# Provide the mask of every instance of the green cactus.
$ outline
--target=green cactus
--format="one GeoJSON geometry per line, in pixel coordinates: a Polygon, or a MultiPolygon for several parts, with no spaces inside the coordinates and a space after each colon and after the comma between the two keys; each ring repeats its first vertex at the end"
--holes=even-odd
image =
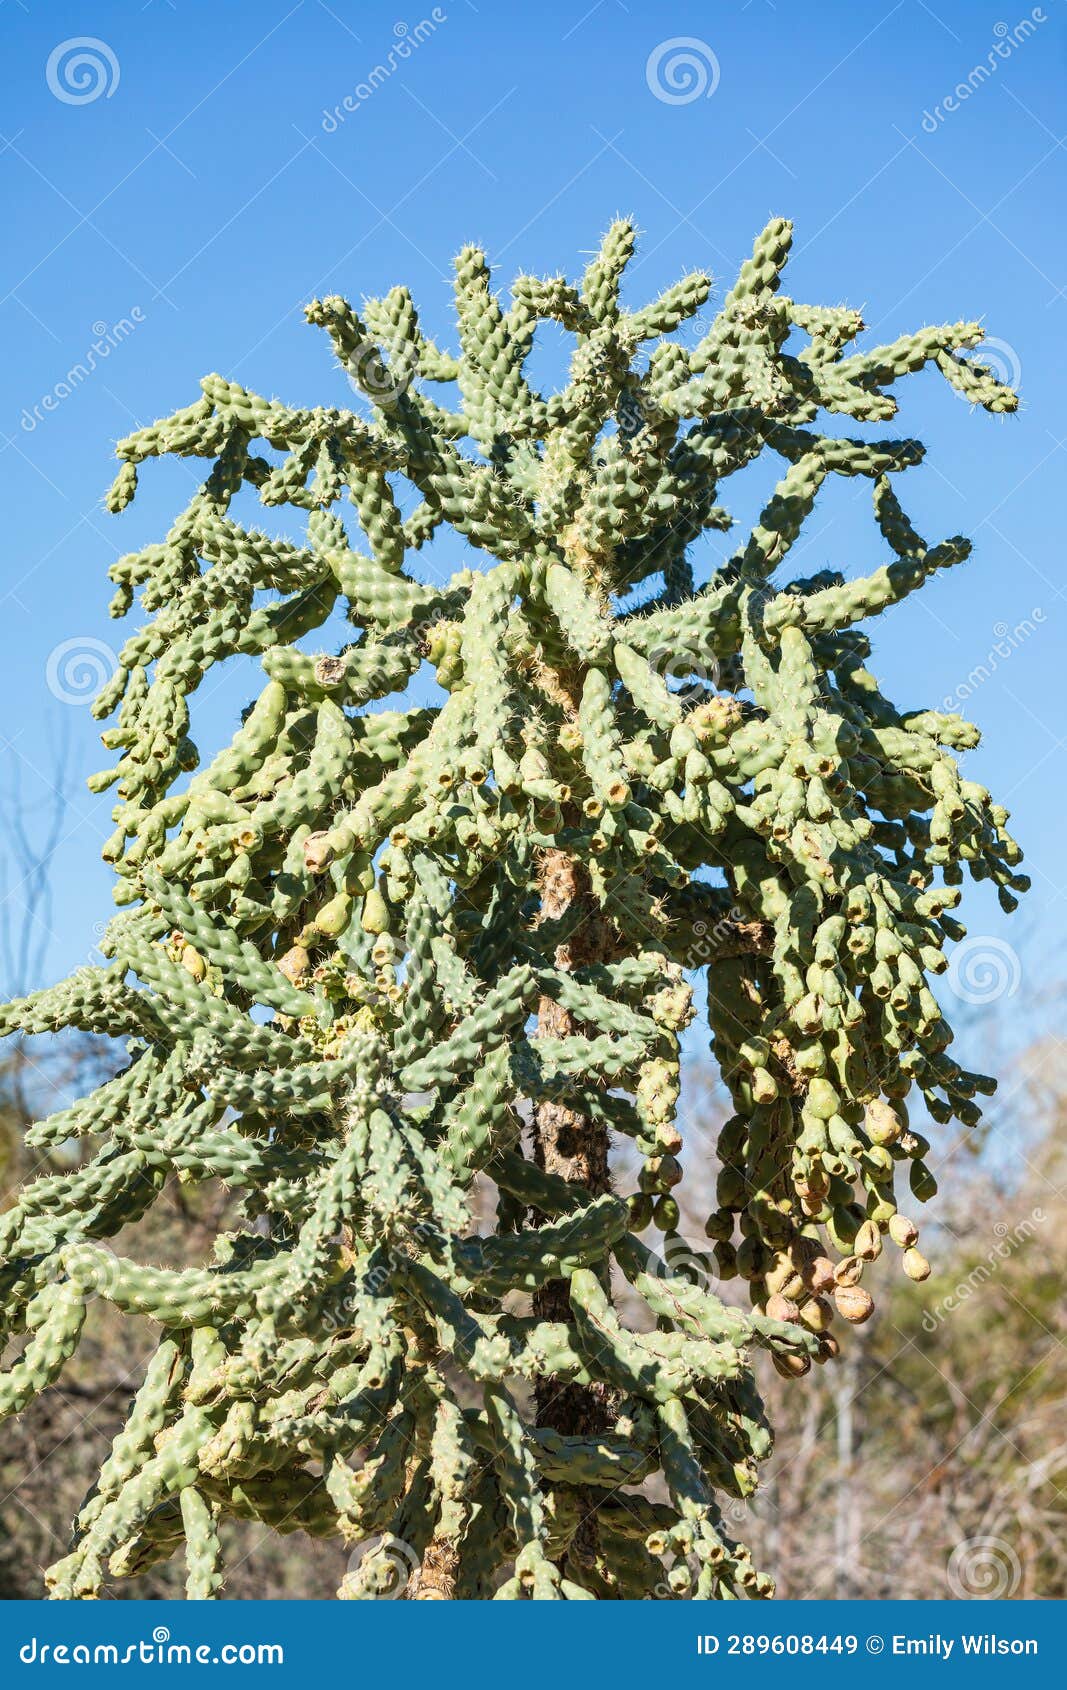
{"type": "Polygon", "coordinates": [[[61,1374],[95,1295],[158,1323],[160,1344],[49,1585],[55,1595],[89,1597],[184,1547],[190,1598],[220,1594],[226,1516],[344,1538],[355,1551],[340,1595],[485,1598],[760,1597],[772,1588],[725,1524],[720,1498],[749,1495],[771,1444],[750,1367],[756,1345],[789,1377],[837,1352],[831,1322],[870,1314],[860,1275],[889,1238],[912,1279],[929,1271],[895,1193],[898,1171],[921,1202],[935,1189],[907,1104],[972,1125],[993,1082],[961,1070],[929,978],[944,970],[964,870],[994,883],[1007,910],[1026,885],[1004,811],[956,763],[978,733],[954,715],[896,709],[879,691],[858,626],[967,557],[966,541],[924,542],[898,504],[895,478],[923,456],[918,443],[818,433],[819,410],[877,423],[895,415],[894,381],[928,363],[987,411],[1014,410],[1016,397],[966,356],[983,331],[960,322],[845,355],[864,326],[855,312],[800,305],[779,291],[792,229],[774,219],[701,340],[684,332],[711,289],[696,273],[637,311],[619,300],[634,229],[614,223],[579,285],[520,276],[508,302],[494,293],[484,254],[468,246],[456,260],[457,357],[428,341],[404,289],[356,310],[335,296],[307,308],[368,405],[294,410],[212,375],[196,403],[122,441],[110,509],[129,503],[145,460],[169,454],[209,460],[205,479],[166,537],[112,565],[120,617],[140,590],[147,617],[95,707],[117,762],[90,784],[114,789],[115,916],[102,947],[107,962],[0,1011],[0,1030],[40,1034],[72,1026],[128,1040],[128,1064],[112,1081],[32,1129],[36,1146],[88,1141],[80,1170],[32,1180],[0,1220],[5,1332],[17,1347],[0,1376],[0,1413],[17,1413],[61,1374]],[[713,1051],[732,1098],[706,1252],[675,1266],[682,1166],[716,1147],[687,1141],[677,1118],[682,1042],[703,972],[713,1051]],[[102,1242],[139,1219],[171,1176],[229,1184],[242,1221],[200,1266],[162,1269],[112,1254],[102,1242]],[[866,476],[890,560],[869,577],[788,578],[782,567],[825,481],[866,476]],[[203,766],[188,735],[191,697],[211,667],[242,655],[266,672],[233,742],[203,766]],[[754,528],[730,551],[698,552],[700,536],[731,526],[718,496],[732,473],[769,454],[785,466],[754,528]],[[545,397],[525,373],[538,324],[550,319],[575,341],[567,384],[545,397]],[[420,580],[417,553],[447,525],[480,556],[446,580],[420,580]],[[296,511],[302,538],[274,538],[237,518],[243,489],[296,511]],[[611,1134],[632,1139],[643,1162],[634,1190],[618,1191],[611,1134]],[[713,1276],[746,1280],[753,1312],[727,1305],[709,1286],[713,1276]],[[495,1232],[471,1231],[475,1187],[497,1193],[495,1232]],[[317,649],[317,631],[342,612],[351,629],[340,651],[317,649]],[[628,1325],[615,1295],[622,1281],[646,1317],[628,1325]]]}

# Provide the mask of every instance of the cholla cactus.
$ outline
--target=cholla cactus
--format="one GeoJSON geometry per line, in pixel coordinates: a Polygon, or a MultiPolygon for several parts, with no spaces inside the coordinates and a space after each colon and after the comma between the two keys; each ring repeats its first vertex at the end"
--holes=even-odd
{"type": "Polygon", "coordinates": [[[907,1104],[973,1125],[992,1082],[961,1070],[927,976],[943,971],[964,871],[995,882],[1007,909],[1025,884],[1003,811],[956,764],[979,735],[957,715],[895,708],[878,689],[857,627],[968,554],[962,538],[928,546],[900,507],[893,479],[923,456],[915,440],[859,440],[813,427],[820,409],[872,423],[895,415],[894,380],[929,363],[987,411],[1014,410],[1016,397],[962,351],[981,342],[977,322],[932,327],[863,353],[847,350],[864,325],[853,310],[803,306],[779,291],[791,226],[771,221],[703,337],[671,335],[706,304],[709,278],[693,273],[638,311],[619,302],[633,227],[614,223],[580,282],[520,276],[505,304],[473,246],[456,263],[457,356],[426,339],[406,289],[356,309],[334,296],[307,308],[370,407],[294,409],[211,375],[194,405],[123,440],[110,509],[128,504],[144,460],[170,453],[210,460],[208,477],[164,538],[112,566],[120,617],[138,589],[152,619],[130,638],[96,708],[118,765],[91,782],[120,796],[105,853],[117,876],[106,962],[4,1010],[4,1029],[79,1028],[127,1040],[130,1062],[110,1083],[32,1128],[37,1147],[92,1141],[76,1173],[37,1178],[0,1219],[4,1323],[25,1344],[0,1378],[0,1410],[14,1413],[61,1374],[94,1295],[159,1323],[160,1344],[49,1587],[82,1597],[185,1548],[190,1596],[216,1596],[223,1576],[218,1525],[228,1515],[345,1539],[354,1551],[341,1596],[593,1598],[766,1595],[772,1586],[725,1526],[721,1500],[750,1494],[771,1441],[749,1366],[756,1345],[793,1376],[834,1354],[833,1320],[868,1316],[863,1269],[890,1237],[912,1279],[928,1271],[895,1193],[902,1171],[920,1202],[935,1189],[907,1104]],[[717,1143],[722,1170],[702,1258],[678,1239],[677,1181],[713,1144],[684,1138],[677,1112],[681,1039],[703,970],[713,1050],[735,1108],[717,1143]],[[144,1215],[169,1176],[231,1186],[246,1225],[217,1239],[214,1260],[179,1271],[138,1264],[101,1243],[144,1215]],[[865,476],[891,561],[870,576],[785,579],[788,553],[825,480],[865,476]],[[189,700],[211,667],[240,653],[261,660],[266,680],[229,746],[204,766],[189,736],[189,700]],[[756,526],[696,584],[694,543],[732,524],[718,497],[727,477],[768,453],[786,466],[756,526]],[[552,320],[574,339],[568,385],[544,398],[524,373],[539,323],[552,320]],[[235,512],[244,487],[306,515],[298,543],[244,525],[235,512]],[[416,556],[443,529],[468,542],[472,565],[442,580],[416,556]],[[643,1159],[637,1191],[616,1190],[610,1147],[621,1134],[643,1159]],[[752,1313],[721,1302],[715,1280],[747,1280],[752,1313]],[[496,1201],[495,1231],[473,1232],[474,1192],[496,1201]],[[321,650],[330,618],[349,624],[338,651],[321,650]]]}

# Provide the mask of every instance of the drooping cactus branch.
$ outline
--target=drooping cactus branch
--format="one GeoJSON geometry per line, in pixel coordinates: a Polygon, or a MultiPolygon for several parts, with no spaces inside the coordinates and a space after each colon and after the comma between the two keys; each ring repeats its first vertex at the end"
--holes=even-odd
{"type": "Polygon", "coordinates": [[[726,1527],[719,1500],[750,1494],[771,1442],[749,1363],[758,1345],[790,1376],[834,1355],[833,1318],[865,1319],[864,1266],[891,1237],[913,1279],[928,1271],[894,1185],[904,1171],[919,1202],[935,1188],[907,1104],[971,1125],[991,1082],[958,1066],[929,978],[943,970],[964,871],[994,882],[1007,909],[1025,884],[1004,812],[956,763],[979,736],[957,716],[891,705],[867,666],[869,620],[968,555],[964,539],[927,544],[898,503],[897,478],[923,456],[917,442],[819,432],[820,411],[878,424],[896,414],[895,380],[930,363],[985,410],[1014,410],[1016,397],[966,354],[983,336],[976,322],[929,328],[863,353],[857,313],[802,305],[779,291],[791,226],[771,221],[703,336],[674,335],[706,305],[709,278],[692,274],[637,311],[619,299],[634,230],[616,222],[579,283],[522,276],[502,301],[479,250],[456,260],[457,356],[428,340],[404,288],[356,309],[334,296],[307,308],[368,405],[296,410],[212,375],[195,404],[121,442],[111,509],[130,502],[142,463],[169,454],[208,460],[207,478],[165,537],[113,565],[118,617],[139,593],[146,614],[96,707],[117,764],[91,782],[118,795],[106,856],[117,876],[105,961],[2,1011],[4,1030],[83,1029],[127,1041],[128,1062],[112,1081],[32,1128],[37,1147],[85,1143],[79,1167],[29,1182],[0,1219],[4,1326],[14,1348],[0,1380],[0,1411],[17,1412],[61,1375],[94,1295],[157,1322],[160,1343],[49,1586],[57,1596],[92,1596],[184,1548],[191,1597],[219,1594],[226,1516],[341,1537],[357,1548],[340,1595],[587,1598],[766,1595],[771,1584],[726,1527]],[[200,1265],[159,1269],[104,1245],[144,1216],[170,1177],[230,1186],[237,1221],[200,1265]],[[787,554],[832,477],[867,477],[889,561],[869,576],[789,578],[787,554]],[[714,1054],[735,1106],[716,1145],[678,1119],[681,1040],[703,972],[714,1054]],[[203,763],[189,736],[189,702],[209,669],[238,655],[260,661],[266,677],[229,746],[203,763]],[[681,1165],[717,1155],[722,1167],[702,1258],[678,1237],[681,1165]],[[720,490],[755,459],[784,464],[755,528],[732,547],[720,490]],[[567,385],[545,397],[526,373],[538,325],[550,320],[574,340],[567,385]],[[300,539],[271,538],[239,514],[248,496],[301,513],[300,539]],[[468,543],[471,564],[441,580],[435,564],[448,533],[468,543]],[[726,1305],[715,1280],[747,1280],[753,1312],[726,1305]],[[630,1192],[611,1148],[626,1139],[642,1169],[630,1192]],[[350,626],[339,650],[320,647],[339,616],[350,626]],[[472,1230],[488,1194],[496,1225],[472,1230]]]}

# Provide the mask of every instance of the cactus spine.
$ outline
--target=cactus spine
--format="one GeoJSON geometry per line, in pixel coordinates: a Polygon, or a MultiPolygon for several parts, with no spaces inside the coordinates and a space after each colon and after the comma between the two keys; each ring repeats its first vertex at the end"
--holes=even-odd
{"type": "Polygon", "coordinates": [[[336,296],[307,307],[367,404],[297,410],[211,375],[194,404],[122,441],[110,509],[129,503],[146,460],[170,454],[207,461],[204,481],[165,537],[112,565],[117,617],[140,595],[146,615],[95,707],[117,761],[90,784],[118,796],[105,856],[117,875],[105,962],[0,1011],[3,1031],[82,1028],[127,1040],[128,1063],[112,1081],[32,1130],[35,1144],[88,1141],[77,1172],[34,1179],[0,1218],[4,1328],[17,1347],[0,1378],[0,1413],[18,1412],[61,1374],[95,1294],[159,1324],[159,1346],[61,1561],[47,1575],[55,1595],[85,1597],[183,1548],[190,1597],[220,1593],[226,1515],[343,1538],[356,1548],[342,1597],[409,1596],[565,1598],[762,1596],[772,1588],[723,1520],[722,1499],[750,1494],[771,1442],[750,1367],[757,1345],[790,1377],[834,1354],[833,1321],[868,1317],[862,1270],[889,1239],[912,1279],[926,1272],[914,1223],[896,1207],[900,1175],[920,1202],[935,1188],[908,1105],[973,1125],[990,1082],[959,1067],[929,978],[944,970],[964,873],[994,882],[1007,909],[1025,885],[1004,812],[957,764],[978,733],[958,716],[897,708],[878,690],[861,624],[967,557],[966,541],[925,542],[898,503],[897,478],[923,456],[918,442],[818,432],[820,411],[878,424],[896,414],[895,380],[929,363],[987,411],[1014,410],[1016,397],[968,355],[983,331],[966,321],[850,352],[864,325],[854,311],[800,305],[780,290],[792,229],[772,220],[702,338],[672,336],[705,305],[709,278],[692,274],[636,312],[619,297],[634,230],[616,222],[579,283],[521,276],[505,301],[473,246],[456,259],[457,356],[429,341],[404,288],[357,310],[336,296]],[[679,1257],[677,1181],[713,1144],[687,1141],[677,1116],[681,1045],[703,973],[713,1050],[735,1106],[720,1135],[717,1205],[708,1218],[707,1276],[747,1281],[752,1312],[729,1306],[679,1257]],[[227,1182],[240,1220],[199,1267],[156,1269],[105,1248],[174,1177],[227,1182]],[[789,578],[787,553],[831,477],[866,477],[890,560],[870,576],[789,578]],[[189,734],[191,699],[210,668],[240,654],[262,667],[260,689],[229,746],[204,763],[189,734]],[[727,479],[757,459],[780,459],[780,476],[752,532],[725,544],[727,479]],[[568,382],[546,397],[526,372],[537,326],[549,320],[574,341],[568,382]],[[249,496],[296,511],[300,538],[276,538],[240,518],[249,496]],[[417,554],[450,531],[472,559],[445,579],[417,554]],[[619,1191],[610,1148],[622,1134],[642,1159],[637,1189],[619,1191]],[[472,1231],[474,1190],[495,1194],[496,1227],[472,1231]],[[322,649],[327,621],[348,622],[342,649],[322,649]]]}

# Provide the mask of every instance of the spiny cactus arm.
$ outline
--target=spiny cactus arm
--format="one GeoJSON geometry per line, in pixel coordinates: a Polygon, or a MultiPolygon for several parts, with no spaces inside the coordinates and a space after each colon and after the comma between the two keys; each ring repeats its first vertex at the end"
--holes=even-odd
{"type": "Polygon", "coordinates": [[[422,1058],[405,1066],[399,1076],[402,1085],[411,1092],[422,1091],[443,1083],[454,1083],[459,1073],[471,1067],[493,1051],[506,1037],[510,1029],[526,1012],[532,1000],[534,981],[533,971],[528,964],[520,964],[503,977],[449,1037],[422,1058]]]}
{"type": "Polygon", "coordinates": [[[668,287],[655,301],[637,311],[624,314],[620,327],[624,335],[636,341],[655,339],[671,332],[698,313],[709,297],[712,279],[704,272],[693,272],[668,287]]]}
{"type": "Polygon", "coordinates": [[[757,1574],[746,1552],[733,1556],[720,1533],[720,1517],[708,1491],[701,1460],[693,1441],[684,1405],[677,1398],[662,1405],[658,1411],[661,1459],[668,1490],[681,1519],[667,1534],[654,1533],[648,1546],[658,1555],[673,1550],[679,1555],[668,1575],[673,1590],[688,1591],[692,1576],[683,1556],[694,1555],[699,1565],[695,1595],[705,1598],[719,1593],[722,1563],[727,1562],[738,1586],[753,1593],[766,1594],[767,1581],[757,1574]]]}
{"type": "Polygon", "coordinates": [[[270,1260],[242,1273],[223,1273],[205,1269],[170,1270],[146,1267],[91,1244],[69,1245],[59,1253],[61,1266],[76,1288],[101,1292],[121,1310],[144,1314],[165,1326],[177,1329],[213,1324],[223,1319],[252,1314],[260,1288],[272,1280],[270,1260]]]}
{"type": "Polygon", "coordinates": [[[499,1381],[506,1377],[513,1363],[506,1338],[499,1337],[473,1312],[467,1308],[460,1294],[451,1287],[442,1276],[420,1262],[406,1261],[397,1268],[401,1281],[410,1288],[428,1317],[444,1349],[455,1357],[472,1378],[479,1381],[499,1381]]]}
{"type": "Polygon", "coordinates": [[[0,1038],[16,1031],[29,1035],[37,1035],[69,1028],[112,1036],[127,1034],[155,1036],[160,1030],[151,1006],[123,983],[124,968],[117,964],[107,969],[82,968],[62,982],[6,1004],[0,1014],[0,1038]]]}
{"type": "Polygon", "coordinates": [[[107,1558],[138,1534],[155,1509],[196,1481],[199,1446],[211,1429],[211,1419],[206,1410],[189,1409],[160,1436],[157,1452],[148,1458],[120,1487],[96,1514],[73,1554],[50,1570],[50,1593],[54,1598],[94,1596],[101,1592],[107,1558]]]}
{"type": "Polygon", "coordinates": [[[132,1400],[126,1421],[117,1433],[96,1481],[77,1517],[76,1527],[80,1532],[88,1529],[107,1503],[117,1495],[127,1480],[141,1468],[154,1451],[155,1441],[175,1412],[188,1371],[188,1358],[180,1340],[162,1336],[159,1345],[149,1360],[142,1383],[132,1400]]]}
{"type": "Polygon", "coordinates": [[[186,1548],[187,1577],[185,1596],[191,1600],[215,1599],[219,1596],[224,1578],[223,1552],[212,1509],[200,1491],[190,1485],[182,1491],[180,1497],[181,1516],[186,1548]]]}
{"type": "Polygon", "coordinates": [[[512,1599],[527,1594],[535,1599],[558,1599],[560,1575],[557,1567],[545,1556],[543,1541],[545,1526],[544,1508],[539,1489],[536,1461],[528,1443],[521,1418],[506,1390],[498,1385],[485,1390],[486,1424],[493,1443],[501,1488],[508,1501],[514,1536],[519,1546],[513,1578],[501,1586],[496,1599],[512,1599]]]}
{"type": "Polygon", "coordinates": [[[475,1070],[468,1083],[448,1106],[443,1119],[439,1151],[458,1183],[466,1185],[505,1139],[515,1138],[517,1131],[508,1096],[507,1080],[511,1065],[511,1050],[503,1043],[475,1070]]]}
{"type": "Polygon", "coordinates": [[[610,1490],[623,1486],[642,1483],[656,1468],[655,1458],[650,1452],[622,1436],[607,1434],[586,1438],[564,1437],[549,1430],[538,1429],[533,1432],[538,1468],[543,1477],[552,1483],[582,1486],[587,1485],[610,1490]]]}
{"type": "Polygon", "coordinates": [[[138,1221],[160,1194],[167,1170],[139,1148],[124,1152],[112,1147],[71,1176],[44,1176],[27,1187],[17,1205],[4,1214],[2,1232],[7,1250],[28,1256],[50,1253],[61,1239],[110,1237],[120,1226],[138,1221]]]}
{"type": "Polygon", "coordinates": [[[239,939],[232,930],[213,921],[208,912],[193,903],[178,887],[163,880],[158,875],[146,878],[146,891],[170,922],[180,929],[185,939],[206,962],[224,971],[237,987],[253,998],[287,1016],[299,1018],[315,1011],[314,999],[293,987],[278,969],[265,964],[255,946],[239,939]]]}
{"type": "Polygon", "coordinates": [[[142,1096],[158,1066],[150,1051],[146,1051],[121,1072],[66,1108],[38,1121],[26,1133],[26,1143],[32,1148],[48,1149],[73,1138],[106,1133],[126,1117],[126,1110],[142,1096]]]}
{"type": "Polygon", "coordinates": [[[226,1000],[202,988],[188,968],[171,960],[160,946],[151,942],[143,927],[124,921],[111,924],[106,942],[152,991],[149,1000],[153,1016],[164,1025],[170,1038],[191,1045],[197,1034],[211,1038],[234,1067],[275,1066],[284,1069],[290,1061],[306,1061],[315,1055],[313,1048],[304,1038],[292,1038],[265,1024],[255,1023],[226,1000]]]}
{"type": "Polygon", "coordinates": [[[580,1266],[602,1260],[615,1240],[622,1236],[628,1225],[628,1209],[622,1201],[607,1194],[586,1205],[582,1210],[528,1231],[481,1239],[473,1237],[456,1248],[459,1264],[472,1285],[486,1295],[499,1296],[509,1289],[533,1290],[554,1278],[568,1277],[580,1266]]]}
{"type": "Polygon", "coordinates": [[[342,1522],[343,1529],[349,1538],[357,1540],[384,1528],[392,1515],[403,1488],[408,1458],[416,1425],[415,1415],[408,1407],[401,1406],[387,1424],[370,1450],[358,1474],[337,1460],[331,1461],[326,1476],[326,1488],[342,1522]]]}
{"type": "Polygon", "coordinates": [[[85,1299],[75,1285],[60,1283],[44,1287],[26,1308],[26,1324],[32,1336],[20,1359],[8,1370],[0,1375],[0,1418],[19,1413],[33,1399],[57,1379],[65,1364],[77,1347],[85,1317],[85,1299]]]}

